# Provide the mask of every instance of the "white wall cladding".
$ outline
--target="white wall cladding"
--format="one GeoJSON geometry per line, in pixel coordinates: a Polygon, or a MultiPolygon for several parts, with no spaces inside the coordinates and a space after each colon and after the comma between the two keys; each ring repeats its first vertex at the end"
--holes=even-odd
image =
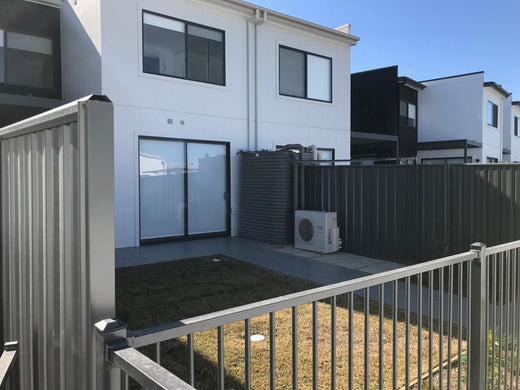
{"type": "Polygon", "coordinates": [[[483,115],[482,108],[484,73],[478,73],[469,75],[422,82],[428,87],[419,93],[419,111],[420,125],[418,131],[418,142],[466,139],[482,142],[482,127],[483,115]]]}
{"type": "Polygon", "coordinates": [[[96,375],[93,347],[94,322],[114,315],[113,160],[112,104],[108,102],[84,99],[0,130],[2,189],[2,316],[5,340],[19,340],[20,352],[21,388],[26,389],[93,389],[96,375]]]}

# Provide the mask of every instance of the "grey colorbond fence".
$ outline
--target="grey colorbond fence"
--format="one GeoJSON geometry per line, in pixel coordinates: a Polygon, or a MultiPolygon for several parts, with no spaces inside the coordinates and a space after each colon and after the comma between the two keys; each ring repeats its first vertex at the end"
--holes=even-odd
{"type": "Polygon", "coordinates": [[[494,245],[520,239],[520,203],[520,164],[499,164],[483,165],[472,164],[443,166],[305,166],[304,185],[304,209],[334,211],[338,212],[338,221],[344,251],[372,257],[385,258],[410,263],[432,259],[463,251],[472,242],[480,241],[494,245]]]}
{"type": "Polygon", "coordinates": [[[95,350],[94,323],[115,314],[114,249],[113,121],[112,104],[104,97],[91,96],[10,126],[0,129],[1,197],[1,276],[3,336],[6,341],[17,340],[19,344],[18,355],[21,389],[95,389],[99,378],[103,375],[103,353],[95,350]]]}

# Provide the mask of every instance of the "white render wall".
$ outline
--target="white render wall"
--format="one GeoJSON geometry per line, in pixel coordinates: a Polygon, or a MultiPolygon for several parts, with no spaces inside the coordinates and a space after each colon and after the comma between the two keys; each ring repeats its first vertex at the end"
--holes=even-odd
{"type": "Polygon", "coordinates": [[[520,118],[520,106],[514,104],[511,108],[511,162],[520,162],[520,137],[514,135],[514,118],[516,117],[520,118]]]}
{"type": "Polygon", "coordinates": [[[504,115],[504,110],[506,98],[491,87],[484,87],[483,92],[482,113],[483,117],[482,124],[482,152],[483,158],[482,162],[486,162],[488,157],[495,158],[500,162],[502,162],[503,139],[504,133],[510,127],[505,125],[505,122],[509,122],[509,119],[506,119],[504,115]],[[498,106],[498,127],[495,127],[488,125],[488,101],[490,101],[498,106]]]}
{"type": "MultiPolygon", "coordinates": [[[[116,247],[139,246],[138,137],[143,135],[175,138],[230,142],[231,176],[232,235],[238,234],[238,150],[255,149],[254,122],[254,78],[251,72],[248,92],[247,58],[254,71],[254,26],[246,21],[254,14],[224,7],[217,1],[209,3],[190,0],[101,1],[101,91],[114,102],[115,146],[115,207],[116,247]],[[143,9],[224,30],[226,43],[226,86],[220,86],[142,73],[142,50],[141,17],[143,9]]],[[[278,144],[297,143],[335,149],[337,159],[350,158],[350,45],[346,39],[334,37],[322,32],[310,32],[308,27],[301,28],[295,23],[285,24],[279,18],[267,16],[267,22],[258,26],[258,118],[257,149],[274,149],[278,144]],[[333,104],[278,96],[278,48],[280,44],[330,57],[333,62],[333,104]]],[[[84,90],[78,85],[70,87],[71,91],[84,90]]]]}
{"type": "Polygon", "coordinates": [[[420,123],[418,130],[418,142],[466,139],[482,142],[482,127],[483,113],[482,108],[484,73],[479,73],[470,75],[423,82],[428,87],[419,93],[418,112],[420,123]]]}

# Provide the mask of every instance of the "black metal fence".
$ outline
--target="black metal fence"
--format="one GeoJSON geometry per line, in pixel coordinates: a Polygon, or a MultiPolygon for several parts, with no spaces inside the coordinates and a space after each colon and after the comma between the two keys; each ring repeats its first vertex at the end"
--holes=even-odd
{"type": "Polygon", "coordinates": [[[416,263],[460,252],[473,242],[479,241],[494,245],[520,239],[520,164],[469,164],[471,165],[421,166],[305,166],[303,176],[305,189],[303,203],[305,209],[334,211],[338,212],[338,221],[344,251],[374,257],[391,259],[407,263],[416,263]]]}

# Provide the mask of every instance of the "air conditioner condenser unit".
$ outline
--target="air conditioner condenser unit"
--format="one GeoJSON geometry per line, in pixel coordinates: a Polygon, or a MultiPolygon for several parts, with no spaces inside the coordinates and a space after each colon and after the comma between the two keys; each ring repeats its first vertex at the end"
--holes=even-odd
{"type": "Polygon", "coordinates": [[[341,246],[339,234],[339,229],[337,225],[337,216],[336,212],[313,211],[305,210],[295,210],[295,247],[301,249],[323,253],[330,253],[338,251],[341,246]]]}

